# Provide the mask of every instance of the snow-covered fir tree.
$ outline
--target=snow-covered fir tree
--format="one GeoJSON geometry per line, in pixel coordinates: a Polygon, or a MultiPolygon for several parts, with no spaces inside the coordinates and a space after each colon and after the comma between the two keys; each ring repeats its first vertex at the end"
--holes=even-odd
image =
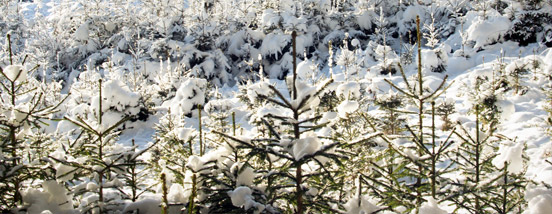
{"type": "Polygon", "coordinates": [[[204,0],[156,0],[130,1],[37,0],[33,1],[0,1],[0,35],[0,91],[0,211],[17,213],[400,213],[545,213],[552,209],[550,123],[550,87],[552,67],[552,3],[548,0],[513,0],[479,1],[453,0],[270,0],[266,1],[204,0]]]}

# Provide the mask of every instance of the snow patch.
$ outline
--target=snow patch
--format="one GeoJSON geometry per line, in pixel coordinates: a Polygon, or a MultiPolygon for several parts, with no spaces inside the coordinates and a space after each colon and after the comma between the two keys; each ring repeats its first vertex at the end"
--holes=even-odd
{"type": "Polygon", "coordinates": [[[297,69],[297,74],[301,79],[306,80],[311,79],[313,75],[316,68],[316,67],[313,62],[309,61],[311,60],[306,60],[299,63],[298,62],[297,69]]]}
{"type": "Polygon", "coordinates": [[[497,156],[493,159],[492,163],[498,168],[504,168],[504,162],[508,162],[508,172],[516,174],[523,172],[523,161],[522,157],[523,149],[523,144],[519,143],[515,143],[514,145],[503,145],[499,148],[497,156]]]}
{"type": "Polygon", "coordinates": [[[422,204],[422,205],[419,209],[419,213],[430,214],[445,214],[449,213],[440,208],[437,201],[431,197],[427,197],[424,199],[428,200],[422,204]]]}
{"type": "Polygon", "coordinates": [[[27,80],[27,72],[23,67],[22,65],[9,65],[3,69],[3,71],[7,78],[11,81],[23,82],[27,80]]]}
{"type": "Polygon", "coordinates": [[[22,192],[23,200],[26,203],[31,204],[31,206],[27,208],[27,213],[31,214],[48,213],[58,213],[62,214],[69,213],[74,213],[73,208],[72,200],[67,197],[67,191],[64,186],[52,180],[42,182],[42,190],[34,189],[28,189],[22,192]]]}
{"type": "Polygon", "coordinates": [[[231,198],[232,204],[237,207],[242,207],[246,210],[247,210],[254,207],[256,209],[255,213],[259,213],[265,209],[265,206],[253,200],[252,191],[249,187],[244,186],[240,186],[233,190],[234,191],[229,191],[228,194],[231,198]]]}
{"type": "Polygon", "coordinates": [[[75,38],[80,41],[83,42],[88,40],[89,38],[89,24],[90,23],[86,22],[82,24],[77,28],[77,29],[74,34],[75,38]]]}
{"type": "Polygon", "coordinates": [[[494,42],[498,41],[502,36],[504,34],[510,29],[511,23],[507,17],[497,16],[495,17],[490,17],[486,20],[482,17],[478,17],[475,21],[467,30],[468,40],[476,41],[475,42],[474,50],[494,42]]]}
{"type": "Polygon", "coordinates": [[[234,171],[238,170],[239,172],[236,183],[237,186],[249,186],[253,185],[253,181],[255,177],[255,173],[252,168],[248,166],[244,166],[244,163],[234,163],[232,167],[231,166],[232,171],[234,171]]]}
{"type": "Polygon", "coordinates": [[[358,196],[350,199],[344,206],[347,214],[373,213],[377,211],[381,208],[379,206],[375,205],[377,203],[374,203],[372,199],[367,196],[362,196],[361,195],[360,200],[358,196]]]}
{"type": "Polygon", "coordinates": [[[196,173],[200,171],[204,168],[205,162],[199,157],[195,155],[193,155],[189,157],[187,162],[186,167],[190,168],[192,171],[196,173]]]}
{"type": "Polygon", "coordinates": [[[364,30],[367,30],[372,28],[372,21],[370,21],[374,18],[372,17],[370,12],[368,11],[363,11],[356,17],[359,27],[364,30]]]}
{"type": "Polygon", "coordinates": [[[290,37],[289,35],[285,35],[273,33],[271,33],[266,36],[260,48],[261,54],[264,56],[274,55],[275,56],[279,54],[282,54],[282,50],[290,41],[290,37]]]}
{"type": "Polygon", "coordinates": [[[203,105],[205,101],[205,89],[207,85],[207,81],[204,79],[194,78],[190,78],[183,82],[177,91],[176,96],[172,99],[163,103],[162,107],[167,107],[171,109],[171,113],[175,115],[185,115],[191,112],[195,105],[203,105]]]}
{"type": "Polygon", "coordinates": [[[348,116],[348,114],[350,114],[354,112],[359,109],[359,103],[356,101],[350,100],[346,100],[337,106],[339,117],[343,118],[347,118],[348,116]]]}
{"type": "Polygon", "coordinates": [[[186,142],[193,138],[193,134],[195,134],[195,129],[189,128],[185,128],[179,127],[181,128],[177,128],[172,131],[177,138],[182,141],[186,142]]]}
{"type": "Polygon", "coordinates": [[[496,103],[497,107],[499,108],[501,112],[501,116],[500,119],[502,123],[506,123],[514,114],[516,110],[515,107],[514,103],[508,100],[498,100],[496,103]]]}
{"type": "Polygon", "coordinates": [[[185,192],[185,190],[183,186],[177,183],[174,183],[170,186],[169,191],[167,197],[168,201],[172,203],[187,203],[189,199],[189,198],[185,192]]]}
{"type": "Polygon", "coordinates": [[[360,85],[358,82],[354,82],[350,81],[351,82],[346,82],[341,84],[337,87],[336,94],[339,96],[344,96],[342,97],[353,99],[351,98],[359,99],[361,95],[360,90],[360,85]]]}
{"type": "Polygon", "coordinates": [[[542,187],[537,187],[539,188],[529,188],[526,193],[525,196],[526,200],[529,202],[528,205],[527,209],[522,213],[525,214],[549,214],[552,209],[552,190],[547,189],[542,187]]]}
{"type": "Polygon", "coordinates": [[[295,140],[293,147],[292,153],[295,160],[299,160],[305,156],[313,154],[318,151],[321,146],[321,142],[315,134],[311,132],[307,133],[305,133],[305,137],[295,140]]]}

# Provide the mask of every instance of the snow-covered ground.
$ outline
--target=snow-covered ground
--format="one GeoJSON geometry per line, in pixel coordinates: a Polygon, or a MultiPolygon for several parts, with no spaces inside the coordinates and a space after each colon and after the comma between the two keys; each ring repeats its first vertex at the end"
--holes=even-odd
{"type": "MultiPolygon", "coordinates": [[[[337,170],[346,193],[328,190],[305,177],[303,191],[305,200],[329,203],[316,205],[330,211],[353,213],[407,213],[406,205],[387,205],[367,187],[361,185],[351,173],[369,172],[370,166],[359,164],[362,168],[340,168],[326,157],[354,147],[329,148],[335,140],[343,145],[365,138],[375,145],[365,157],[358,153],[345,159],[374,158],[387,137],[406,151],[404,161],[426,159],[407,147],[414,144],[409,136],[404,124],[416,125],[418,116],[401,116],[403,133],[388,133],[380,123],[375,131],[366,125],[357,132],[349,130],[360,127],[362,115],[379,119],[387,110],[376,103],[402,93],[389,85],[407,86],[397,69],[399,61],[410,84],[415,85],[417,74],[417,46],[402,43],[415,25],[416,15],[421,15],[423,28],[422,71],[426,90],[437,90],[446,76],[446,91],[434,100],[438,103],[454,103],[454,111],[449,117],[457,128],[475,132],[475,106],[492,97],[496,118],[497,129],[493,131],[492,165],[501,170],[508,161],[508,173],[521,174],[526,180],[521,211],[526,214],[552,213],[552,149],[550,113],[552,102],[552,53],[545,30],[551,31],[550,22],[538,34],[536,42],[525,45],[506,39],[519,19],[506,11],[536,11],[550,16],[551,2],[541,3],[539,10],[508,0],[501,12],[492,7],[481,9],[483,3],[448,1],[436,3],[397,2],[396,14],[385,14],[384,7],[371,1],[342,1],[343,12],[328,1],[282,1],[277,4],[224,1],[174,1],[97,1],[36,0],[22,3],[2,3],[3,10],[10,12],[1,23],[12,28],[0,32],[12,34],[16,59],[22,61],[24,53],[31,55],[29,61],[42,66],[35,72],[18,74],[19,70],[29,70],[29,66],[10,65],[7,51],[2,52],[0,64],[6,76],[2,83],[31,81],[29,88],[51,84],[49,103],[67,98],[49,118],[66,118],[62,120],[47,120],[48,127],[40,128],[19,124],[17,136],[21,142],[31,142],[33,131],[48,134],[45,159],[26,159],[25,166],[38,165],[53,171],[44,178],[26,181],[21,207],[32,213],[77,213],[96,206],[101,194],[117,203],[98,203],[102,207],[124,212],[161,213],[163,191],[168,194],[169,213],[194,205],[206,212],[224,211],[265,213],[292,212],[296,203],[290,195],[296,194],[293,177],[299,168],[309,173],[337,170]],[[145,193],[131,201],[128,197],[132,191],[123,178],[107,176],[103,171],[124,158],[132,157],[146,164],[134,169],[144,171],[140,188],[145,193]],[[104,158],[97,163],[79,153],[79,144],[85,147],[98,139],[106,143],[115,138],[114,144],[105,147],[114,158],[104,158]],[[292,95],[292,62],[290,29],[298,31],[297,99],[292,95]],[[285,129],[289,124],[324,125],[294,138],[292,129],[285,129]],[[292,185],[279,191],[270,188],[272,176],[280,179],[281,185],[292,185]],[[86,132],[98,137],[82,139],[79,133],[86,132]],[[236,134],[232,133],[232,111],[235,115],[236,134]],[[159,177],[161,173],[167,176],[165,190],[159,177]],[[255,145],[267,153],[256,157],[255,145]],[[329,78],[333,81],[327,88],[321,87],[329,78]],[[512,75],[519,71],[529,71],[516,78],[512,75]],[[445,38],[437,37],[433,24],[445,38]],[[273,141],[261,145],[264,140],[278,137],[273,141]],[[397,30],[398,37],[385,30],[397,30]],[[268,201],[274,194],[283,197],[268,201]],[[322,99],[331,92],[337,96],[322,99]],[[355,138],[346,139],[348,133],[355,138]],[[410,53],[410,60],[403,60],[410,53]]],[[[30,112],[30,97],[23,94],[15,104],[8,103],[8,87],[2,90],[2,118],[7,126],[26,119],[21,112],[30,112]]],[[[425,193],[423,203],[408,213],[471,213],[442,195],[435,199],[425,193]]],[[[458,170],[442,175],[449,180],[464,180],[468,175],[458,170]]],[[[400,111],[417,112],[417,104],[405,103],[400,111]]],[[[425,132],[429,132],[430,114],[423,117],[425,132]]],[[[445,141],[448,131],[438,131],[439,140],[445,141]]],[[[459,147],[461,139],[453,134],[454,148],[459,147]]],[[[2,203],[1,209],[12,209],[2,203]]]]}

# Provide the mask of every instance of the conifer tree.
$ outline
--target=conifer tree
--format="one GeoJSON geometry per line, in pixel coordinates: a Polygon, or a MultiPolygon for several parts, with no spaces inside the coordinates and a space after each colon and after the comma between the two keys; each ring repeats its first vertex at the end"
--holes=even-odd
{"type": "MultiPolygon", "coordinates": [[[[500,176],[495,180],[493,184],[495,187],[491,192],[490,198],[488,203],[494,212],[504,214],[514,212],[521,212],[527,204],[524,197],[526,186],[531,182],[524,177],[526,170],[525,166],[515,169],[509,166],[521,164],[512,162],[521,160],[506,160],[501,164],[502,168],[498,167],[496,161],[502,161],[502,158],[498,158],[493,160],[493,164],[498,168],[497,171],[500,171],[500,176]]],[[[518,150],[515,152],[521,152],[525,150],[525,147],[523,150],[510,145],[503,145],[501,146],[511,147],[507,149],[513,149],[518,150]]],[[[519,143],[508,139],[501,139],[503,140],[512,142],[514,144],[519,143]]],[[[526,163],[526,157],[523,156],[522,164],[526,163]]]]}
{"type": "Polygon", "coordinates": [[[59,84],[53,83],[48,86],[34,78],[34,73],[39,66],[30,67],[27,56],[22,57],[13,53],[11,35],[7,34],[7,49],[2,52],[9,56],[7,66],[0,68],[0,82],[1,88],[0,111],[4,112],[0,116],[0,183],[0,191],[4,194],[0,195],[0,211],[7,211],[23,204],[21,192],[25,186],[40,177],[49,177],[48,171],[42,171],[38,166],[32,166],[44,158],[39,156],[47,153],[52,148],[47,145],[42,145],[50,141],[42,139],[48,136],[41,134],[41,127],[48,125],[47,121],[56,112],[63,101],[59,96],[51,96],[60,90],[59,84]],[[30,153],[39,152],[36,157],[30,153]],[[35,148],[44,147],[43,151],[35,148]]]}
{"type": "Polygon", "coordinates": [[[464,177],[464,179],[458,179],[450,183],[454,186],[451,190],[451,194],[444,200],[451,200],[456,204],[458,209],[464,209],[471,213],[506,213],[519,211],[524,204],[523,193],[524,187],[528,184],[526,179],[523,178],[524,171],[522,155],[523,150],[523,146],[502,135],[496,133],[496,123],[491,123],[485,124],[481,122],[479,106],[475,106],[475,128],[470,130],[460,125],[460,131],[454,131],[455,135],[462,141],[458,148],[456,159],[453,160],[464,177]],[[496,149],[495,143],[499,141],[506,141],[514,145],[501,145],[498,156],[492,152],[496,149]],[[516,159],[510,159],[516,154],[520,155],[516,159]],[[511,165],[516,165],[515,169],[511,165]]]}
{"type": "MultiPolygon", "coordinates": [[[[218,133],[238,143],[238,147],[249,151],[247,157],[260,157],[269,156],[269,159],[264,159],[272,168],[271,173],[267,174],[269,180],[279,180],[267,188],[269,205],[286,210],[291,210],[295,213],[316,212],[336,212],[330,204],[336,202],[327,197],[333,180],[333,170],[326,168],[323,159],[338,160],[341,156],[331,151],[340,144],[336,142],[325,142],[312,131],[323,127],[327,124],[317,124],[316,120],[321,117],[313,114],[312,108],[319,103],[319,98],[333,80],[328,80],[312,86],[297,78],[294,62],[293,75],[287,78],[288,94],[272,85],[268,84],[266,93],[254,95],[259,99],[271,104],[272,108],[279,109],[278,113],[267,114],[261,119],[270,132],[270,138],[245,140],[222,133],[218,133]],[[275,122],[282,124],[281,129],[277,129],[271,124],[275,122]],[[294,194],[286,194],[287,190],[294,194]],[[272,93],[274,97],[269,96],[272,93]]],[[[295,44],[295,32],[291,35],[295,44]]],[[[293,56],[297,55],[294,50],[293,56]]]]}
{"type": "Polygon", "coordinates": [[[466,180],[464,184],[458,184],[462,189],[458,194],[449,198],[454,201],[458,206],[467,210],[473,213],[482,213],[485,208],[484,202],[482,199],[484,192],[492,190],[488,183],[482,184],[484,180],[488,179],[488,175],[493,172],[493,168],[491,161],[495,156],[489,153],[489,149],[493,150],[491,138],[496,128],[494,123],[491,123],[486,126],[482,126],[479,113],[480,111],[478,106],[475,106],[475,134],[471,135],[467,130],[461,127],[462,133],[456,132],[454,133],[462,140],[462,144],[458,149],[457,159],[455,161],[462,172],[466,174],[466,180]]]}
{"type": "MultiPolygon", "coordinates": [[[[382,185],[384,190],[394,192],[407,200],[393,197],[397,196],[384,197],[392,206],[403,205],[409,210],[419,207],[423,201],[423,197],[428,196],[435,198],[444,193],[441,189],[446,181],[440,176],[450,168],[450,164],[442,168],[437,168],[436,165],[443,162],[446,158],[452,144],[450,137],[451,133],[443,138],[437,135],[435,121],[435,110],[434,101],[447,89],[446,85],[447,75],[443,80],[438,87],[432,90],[424,88],[424,79],[422,71],[421,39],[420,28],[420,21],[418,16],[417,20],[418,44],[418,70],[415,83],[412,85],[402,69],[400,69],[406,87],[400,87],[387,79],[386,82],[399,93],[415,105],[418,111],[411,113],[416,115],[417,119],[415,125],[405,125],[406,132],[411,136],[406,137],[413,143],[402,145],[387,137],[382,137],[388,144],[391,154],[395,154],[404,160],[397,163],[391,162],[383,166],[375,164],[378,173],[385,177],[391,177],[384,183],[378,183],[382,185]],[[427,114],[432,119],[430,125],[425,125],[427,114]],[[410,182],[400,182],[399,179],[406,179],[411,178],[410,182]],[[431,128],[429,134],[426,127],[431,128]],[[390,198],[394,202],[390,203],[390,198]]],[[[373,191],[379,191],[376,184],[379,180],[371,179],[373,191]]]]}
{"type": "Polygon", "coordinates": [[[134,162],[145,151],[140,151],[136,152],[134,147],[129,148],[115,143],[118,136],[117,128],[130,119],[130,117],[126,117],[112,124],[107,124],[103,122],[104,117],[102,104],[104,100],[102,96],[102,80],[100,79],[98,84],[99,90],[97,112],[93,112],[93,118],[83,117],[78,114],[75,118],[67,117],[63,118],[73,124],[81,130],[76,138],[62,147],[64,154],[52,155],[48,157],[59,164],[56,170],[56,178],[62,181],[66,181],[75,196],[79,196],[78,207],[83,213],[100,213],[122,208],[123,204],[122,199],[126,197],[125,194],[120,193],[118,189],[122,188],[125,184],[123,182],[130,162],[134,162]]]}

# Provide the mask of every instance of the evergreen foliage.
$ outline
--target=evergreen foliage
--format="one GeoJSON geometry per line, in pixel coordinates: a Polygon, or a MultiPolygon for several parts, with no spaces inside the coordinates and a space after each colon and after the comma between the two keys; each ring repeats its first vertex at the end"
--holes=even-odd
{"type": "Polygon", "coordinates": [[[35,180],[40,179],[52,179],[51,172],[42,158],[54,149],[47,144],[53,142],[47,139],[51,136],[40,129],[48,125],[48,121],[53,114],[59,112],[58,108],[63,101],[57,94],[61,88],[55,83],[46,86],[31,76],[37,70],[38,65],[31,67],[27,61],[27,56],[20,56],[13,53],[12,48],[11,34],[7,34],[7,48],[1,52],[9,56],[7,66],[0,68],[0,79],[1,89],[0,110],[8,114],[3,114],[0,118],[0,179],[1,183],[0,190],[3,194],[0,198],[0,211],[5,212],[22,204],[22,191],[29,186],[36,185],[35,180]]]}
{"type": "Polygon", "coordinates": [[[461,0],[413,1],[350,0],[204,1],[177,0],[107,1],[0,1],[0,33],[7,35],[0,46],[0,212],[29,213],[412,213],[535,213],[546,211],[552,201],[551,183],[546,180],[551,168],[549,142],[552,126],[549,45],[552,41],[551,2],[540,0],[465,1],[461,0]]]}

